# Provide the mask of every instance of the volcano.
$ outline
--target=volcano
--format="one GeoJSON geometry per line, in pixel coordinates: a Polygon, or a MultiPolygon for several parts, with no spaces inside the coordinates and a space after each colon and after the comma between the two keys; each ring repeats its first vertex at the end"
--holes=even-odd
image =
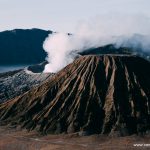
{"type": "Polygon", "coordinates": [[[53,133],[57,134],[60,133],[73,133],[77,132],[85,134],[92,134],[96,133],[101,134],[109,134],[118,133],[123,136],[138,133],[144,133],[150,130],[150,79],[149,81],[150,73],[150,62],[137,56],[121,55],[89,55],[85,56],[81,56],[72,63],[67,66],[52,77],[46,82],[39,86],[34,88],[26,93],[6,102],[0,104],[0,121],[1,125],[9,125],[17,127],[25,128],[29,130],[36,130],[44,134],[53,133]]]}

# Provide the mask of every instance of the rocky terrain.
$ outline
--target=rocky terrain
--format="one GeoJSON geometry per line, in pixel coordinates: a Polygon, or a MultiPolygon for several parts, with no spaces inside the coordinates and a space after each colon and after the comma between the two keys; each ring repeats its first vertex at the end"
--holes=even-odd
{"type": "Polygon", "coordinates": [[[14,71],[12,71],[4,73],[0,73],[0,103],[1,103],[10,99],[15,98],[15,97],[20,95],[26,92],[32,88],[39,85],[44,82],[45,82],[45,80],[49,78],[54,74],[48,73],[42,73],[43,69],[43,64],[39,64],[39,65],[30,66],[27,68],[14,71]]]}
{"type": "Polygon", "coordinates": [[[9,125],[11,126],[25,128],[30,131],[35,130],[43,134],[54,133],[73,133],[77,132],[81,135],[87,135],[96,133],[100,134],[125,136],[133,134],[149,134],[150,126],[150,79],[149,81],[150,73],[150,62],[137,56],[123,55],[105,55],[101,56],[91,55],[82,56],[50,78],[44,83],[37,87],[32,88],[31,90],[19,96],[4,103],[0,104],[0,115],[1,125],[9,125]]]}

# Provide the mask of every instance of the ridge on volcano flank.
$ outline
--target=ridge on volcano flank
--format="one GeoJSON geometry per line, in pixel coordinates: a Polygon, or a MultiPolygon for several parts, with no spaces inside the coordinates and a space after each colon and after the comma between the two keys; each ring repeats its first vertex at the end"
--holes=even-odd
{"type": "Polygon", "coordinates": [[[2,124],[5,125],[11,124],[16,126],[21,125],[21,127],[30,130],[35,129],[43,133],[72,133],[81,131],[88,134],[98,133],[107,134],[114,133],[114,130],[121,135],[125,135],[144,132],[150,129],[150,79],[149,81],[150,73],[150,63],[142,58],[135,56],[112,56],[108,55],[100,56],[91,55],[87,56],[82,56],[70,64],[55,75],[45,83],[16,98],[6,102],[0,105],[0,116],[2,124]]]}

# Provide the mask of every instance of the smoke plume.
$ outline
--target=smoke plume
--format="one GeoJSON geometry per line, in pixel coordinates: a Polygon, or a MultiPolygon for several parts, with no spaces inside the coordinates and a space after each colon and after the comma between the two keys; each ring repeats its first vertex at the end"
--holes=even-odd
{"type": "Polygon", "coordinates": [[[113,44],[118,47],[124,46],[128,47],[139,48],[143,50],[144,51],[149,51],[150,49],[150,18],[143,15],[120,15],[116,14],[110,15],[111,14],[107,15],[100,15],[85,21],[80,22],[77,27],[76,31],[72,35],[64,33],[54,33],[49,35],[45,41],[43,46],[45,51],[47,52],[47,59],[49,63],[45,68],[44,72],[57,72],[68,64],[72,62],[76,56],[78,52],[81,52],[91,48],[103,46],[109,44],[113,44]]]}

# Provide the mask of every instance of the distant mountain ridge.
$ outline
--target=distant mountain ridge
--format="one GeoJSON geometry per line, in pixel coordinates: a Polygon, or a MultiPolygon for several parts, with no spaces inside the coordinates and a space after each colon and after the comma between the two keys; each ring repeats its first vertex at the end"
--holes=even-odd
{"type": "Polygon", "coordinates": [[[112,44],[107,44],[109,45],[105,45],[100,47],[95,48],[91,48],[81,52],[78,53],[81,55],[87,55],[91,54],[89,55],[94,54],[98,55],[109,54],[120,54],[125,55],[123,54],[131,55],[135,55],[139,56],[148,60],[150,60],[150,53],[149,51],[145,51],[139,50],[132,48],[123,46],[123,45],[120,47],[116,47],[116,46],[112,44]]]}
{"type": "MultiPolygon", "coordinates": [[[[34,29],[17,29],[0,32],[0,65],[4,65],[33,64],[38,64],[44,61],[47,55],[45,51],[43,49],[43,43],[46,38],[48,35],[53,33],[52,31],[48,31],[40,29],[32,28],[34,29]]],[[[136,43],[137,42],[141,40],[139,39],[144,39],[145,37],[141,35],[136,35],[136,38],[132,37],[134,38],[128,39],[130,40],[125,39],[125,43],[123,46],[122,44],[120,48],[115,47],[113,44],[110,44],[95,48],[94,47],[90,49],[82,51],[83,52],[75,52],[82,55],[95,54],[120,54],[118,53],[125,54],[133,54],[138,55],[147,59],[148,60],[150,60],[150,53],[149,51],[145,51],[145,52],[140,49],[141,48],[140,44],[138,50],[134,50],[134,48],[128,48],[126,43],[130,43],[129,46],[130,47],[135,38],[136,43]]],[[[69,32],[68,35],[72,35],[69,32]]]]}
{"type": "Polygon", "coordinates": [[[43,42],[48,35],[52,33],[52,31],[48,31],[40,29],[32,28],[34,29],[15,29],[13,30],[0,32],[0,65],[25,64],[34,64],[39,63],[44,61],[46,56],[46,52],[43,49],[43,42]]]}

